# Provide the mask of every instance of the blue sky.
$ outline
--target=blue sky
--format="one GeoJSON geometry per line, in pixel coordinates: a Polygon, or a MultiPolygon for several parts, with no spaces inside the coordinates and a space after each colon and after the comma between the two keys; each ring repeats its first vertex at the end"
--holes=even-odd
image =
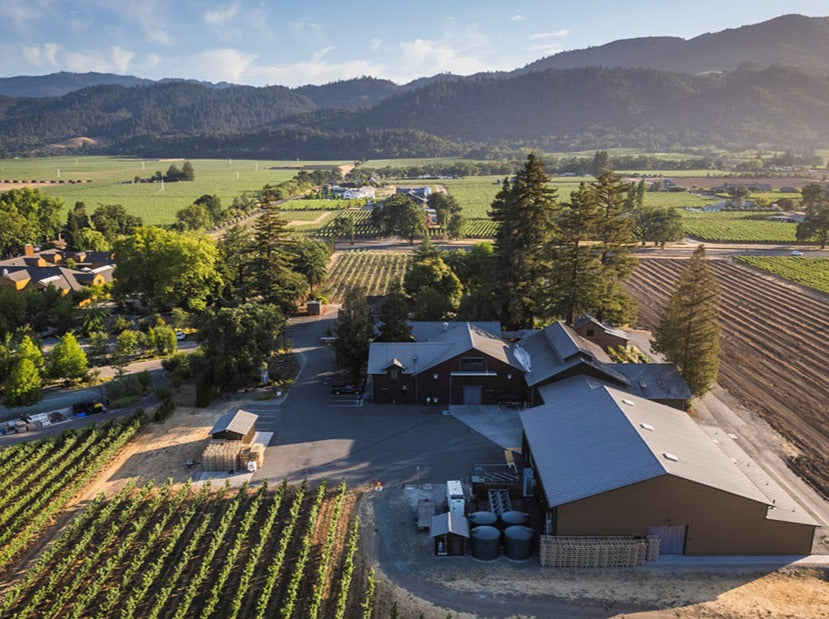
{"type": "Polygon", "coordinates": [[[389,78],[399,83],[440,72],[462,74],[515,68],[559,51],[603,44],[616,39],[651,35],[694,36],[771,18],[783,13],[829,15],[828,0],[701,0],[679,3],[651,0],[626,0],[493,2],[481,0],[331,2],[327,0],[299,2],[251,0],[0,0],[0,76],[47,74],[58,70],[111,72],[151,78],[181,77],[256,85],[321,83],[364,75],[389,78]]]}

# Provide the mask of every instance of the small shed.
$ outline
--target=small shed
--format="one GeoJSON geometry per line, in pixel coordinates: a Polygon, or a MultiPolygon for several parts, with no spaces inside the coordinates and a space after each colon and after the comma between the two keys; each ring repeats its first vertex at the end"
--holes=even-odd
{"type": "Polygon", "coordinates": [[[436,505],[434,500],[430,499],[419,499],[417,506],[417,516],[416,529],[429,529],[431,524],[431,518],[436,514],[436,505]]]}
{"type": "Polygon", "coordinates": [[[255,423],[258,417],[257,415],[240,409],[235,412],[228,413],[224,415],[219,419],[210,432],[211,436],[214,440],[219,440],[240,441],[243,443],[250,443],[255,434],[255,423]]]}
{"type": "Polygon", "coordinates": [[[433,540],[435,556],[465,556],[467,541],[470,537],[468,519],[464,516],[455,515],[448,512],[431,517],[430,536],[433,540]]]}

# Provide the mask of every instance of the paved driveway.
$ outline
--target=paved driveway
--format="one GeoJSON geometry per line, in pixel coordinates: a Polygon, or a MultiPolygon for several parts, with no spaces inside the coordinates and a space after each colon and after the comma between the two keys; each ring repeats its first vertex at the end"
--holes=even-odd
{"type": "Polygon", "coordinates": [[[259,431],[275,433],[266,451],[264,467],[257,472],[254,480],[287,478],[292,481],[345,478],[351,487],[379,480],[390,486],[419,481],[439,482],[454,478],[466,478],[473,464],[503,462],[504,456],[501,448],[452,417],[442,415],[441,409],[367,404],[360,405],[354,398],[330,395],[329,386],[335,374],[335,358],[332,350],[319,344],[321,336],[334,327],[336,315],[332,313],[320,319],[302,318],[292,320],[288,333],[301,357],[301,372],[295,385],[283,402],[252,402],[245,407],[260,415],[257,425],[259,431]]]}

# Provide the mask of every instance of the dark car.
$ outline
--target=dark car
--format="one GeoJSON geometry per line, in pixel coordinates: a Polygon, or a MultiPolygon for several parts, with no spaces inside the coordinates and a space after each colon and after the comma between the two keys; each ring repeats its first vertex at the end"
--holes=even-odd
{"type": "Polygon", "coordinates": [[[362,393],[362,389],[356,385],[350,384],[333,384],[330,391],[334,395],[358,395],[362,393]]]}

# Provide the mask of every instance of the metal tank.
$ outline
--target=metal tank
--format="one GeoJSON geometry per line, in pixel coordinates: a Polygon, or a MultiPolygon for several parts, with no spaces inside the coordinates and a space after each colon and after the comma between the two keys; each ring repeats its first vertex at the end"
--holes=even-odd
{"type": "Polygon", "coordinates": [[[483,525],[475,528],[471,531],[471,553],[474,558],[485,561],[491,561],[497,559],[500,553],[500,532],[496,527],[483,525]]]}
{"type": "Polygon", "coordinates": [[[494,526],[497,521],[497,517],[494,513],[487,511],[477,511],[468,516],[471,529],[480,526],[494,526]]]}
{"type": "Polygon", "coordinates": [[[532,554],[534,530],[526,526],[514,525],[506,528],[504,535],[505,538],[504,547],[505,554],[508,559],[516,561],[523,561],[530,558],[532,554]]]}
{"type": "Polygon", "coordinates": [[[528,522],[528,514],[517,511],[509,511],[503,513],[500,518],[502,527],[506,529],[511,526],[525,526],[528,522]]]}

